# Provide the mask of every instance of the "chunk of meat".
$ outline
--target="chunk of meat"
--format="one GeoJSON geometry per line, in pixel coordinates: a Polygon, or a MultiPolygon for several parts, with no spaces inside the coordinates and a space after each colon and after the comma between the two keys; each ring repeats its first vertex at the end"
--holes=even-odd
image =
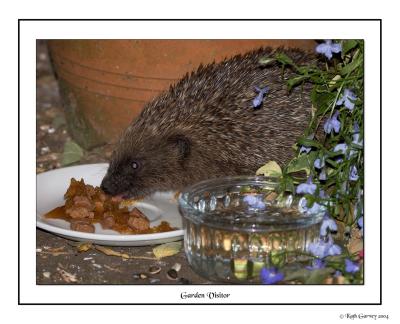
{"type": "Polygon", "coordinates": [[[134,208],[129,214],[129,218],[127,222],[128,226],[134,230],[141,231],[148,230],[150,227],[150,223],[146,216],[142,213],[136,208],[134,208]]]}
{"type": "Polygon", "coordinates": [[[96,193],[96,191],[94,187],[90,185],[86,185],[85,188],[86,193],[91,197],[95,195],[96,193]]]}
{"type": "Polygon", "coordinates": [[[111,202],[115,203],[119,203],[123,201],[121,200],[123,200],[121,195],[117,195],[119,196],[115,196],[111,197],[111,202]]]}
{"type": "Polygon", "coordinates": [[[99,201],[95,201],[94,204],[94,211],[98,213],[103,213],[104,211],[104,206],[103,202],[99,201]]]}
{"type": "Polygon", "coordinates": [[[127,223],[129,227],[133,229],[133,230],[142,231],[147,230],[151,227],[150,226],[149,220],[138,217],[130,216],[127,223]]]}
{"type": "Polygon", "coordinates": [[[81,207],[83,207],[89,210],[89,211],[93,210],[94,207],[91,201],[88,197],[84,196],[75,196],[73,199],[74,206],[81,207]]]}
{"type": "Polygon", "coordinates": [[[103,218],[103,220],[101,222],[102,228],[106,229],[110,229],[115,225],[115,221],[114,216],[111,212],[105,212],[103,218]]]}
{"type": "Polygon", "coordinates": [[[72,220],[70,224],[70,228],[75,231],[85,232],[89,233],[93,233],[95,232],[95,228],[93,224],[90,223],[90,221],[82,220],[72,220]]]}
{"type": "Polygon", "coordinates": [[[131,216],[138,217],[146,219],[148,218],[137,208],[133,208],[133,210],[128,214],[131,216]]]}
{"type": "Polygon", "coordinates": [[[91,185],[86,185],[83,179],[78,181],[72,177],[70,185],[64,196],[66,205],[55,208],[44,215],[46,218],[63,219],[68,221],[72,230],[90,233],[96,232],[94,224],[100,222],[103,229],[112,229],[122,234],[135,234],[161,232],[173,230],[168,223],[163,222],[159,225],[152,228],[150,226],[150,222],[146,216],[139,210],[135,208],[130,212],[130,206],[137,201],[137,199],[123,200],[123,195],[113,197],[106,194],[99,187],[95,187],[91,185]]]}
{"type": "Polygon", "coordinates": [[[101,202],[105,202],[107,197],[103,192],[99,192],[98,194],[98,198],[101,202]]]}
{"type": "Polygon", "coordinates": [[[79,219],[90,218],[90,219],[94,218],[94,213],[88,210],[87,208],[73,205],[75,206],[69,207],[71,208],[66,209],[65,213],[73,219],[79,219]]]}

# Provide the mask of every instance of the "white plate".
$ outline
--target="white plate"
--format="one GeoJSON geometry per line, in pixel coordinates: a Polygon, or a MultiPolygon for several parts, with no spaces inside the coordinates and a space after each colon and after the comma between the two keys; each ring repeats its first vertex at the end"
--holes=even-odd
{"type": "Polygon", "coordinates": [[[180,240],[183,236],[182,221],[173,192],[157,192],[134,205],[139,209],[149,218],[151,226],[157,225],[163,220],[169,222],[172,227],[178,228],[178,230],[167,232],[150,234],[128,235],[124,235],[111,230],[105,230],[101,228],[100,223],[95,225],[96,229],[95,233],[85,233],[71,230],[68,222],[58,219],[47,219],[41,216],[54,208],[64,204],[64,194],[69,186],[72,176],[78,180],[83,178],[86,184],[90,184],[94,186],[99,186],[108,166],[107,164],[88,164],[58,169],[37,175],[37,227],[69,239],[113,246],[140,246],[158,244],[180,240]]]}

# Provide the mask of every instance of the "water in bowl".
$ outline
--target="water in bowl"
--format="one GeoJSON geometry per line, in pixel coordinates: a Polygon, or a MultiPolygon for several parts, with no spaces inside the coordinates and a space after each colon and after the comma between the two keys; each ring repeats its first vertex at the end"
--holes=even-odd
{"type": "Polygon", "coordinates": [[[213,196],[194,199],[194,203],[199,213],[198,222],[185,220],[185,250],[190,264],[200,274],[212,280],[239,283],[259,283],[259,275],[262,268],[271,266],[278,263],[287,264],[296,262],[299,253],[306,251],[308,245],[318,239],[321,217],[306,217],[300,210],[298,201],[293,203],[293,197],[288,197],[286,202],[280,205],[273,201],[266,201],[264,193],[260,197],[265,205],[252,206],[244,202],[245,195],[238,193],[219,197],[213,196]]]}

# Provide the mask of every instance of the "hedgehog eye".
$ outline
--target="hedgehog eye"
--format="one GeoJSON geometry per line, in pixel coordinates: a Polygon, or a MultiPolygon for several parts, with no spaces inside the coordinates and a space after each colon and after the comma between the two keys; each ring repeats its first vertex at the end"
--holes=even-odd
{"type": "Polygon", "coordinates": [[[140,166],[139,162],[135,161],[131,162],[131,165],[134,170],[138,170],[140,166]]]}

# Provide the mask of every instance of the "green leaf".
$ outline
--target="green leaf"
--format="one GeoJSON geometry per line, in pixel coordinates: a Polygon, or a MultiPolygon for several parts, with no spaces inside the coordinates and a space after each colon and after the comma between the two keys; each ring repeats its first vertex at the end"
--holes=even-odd
{"type": "Polygon", "coordinates": [[[306,284],[320,284],[324,282],[324,280],[334,272],[333,268],[328,267],[322,269],[308,270],[304,268],[291,272],[286,273],[285,276],[285,281],[289,281],[296,280],[300,281],[306,284]]]}
{"type": "Polygon", "coordinates": [[[153,248],[153,252],[157,259],[161,259],[161,258],[174,255],[180,252],[180,251],[182,247],[182,243],[180,242],[169,242],[171,243],[166,243],[153,248]]]}
{"type": "Polygon", "coordinates": [[[284,280],[287,281],[299,280],[300,281],[303,283],[306,281],[310,274],[310,270],[308,270],[304,268],[303,268],[296,271],[290,272],[286,274],[284,280]]]}
{"type": "Polygon", "coordinates": [[[275,57],[277,61],[278,61],[283,64],[287,65],[291,65],[295,66],[295,64],[292,59],[285,54],[283,53],[278,53],[275,57]]]}
{"type": "Polygon", "coordinates": [[[357,58],[350,63],[344,66],[341,70],[341,75],[344,76],[350,73],[356,69],[363,61],[363,60],[362,56],[358,56],[357,58]]]}
{"type": "Polygon", "coordinates": [[[250,186],[244,186],[240,188],[240,193],[243,194],[247,193],[251,193],[255,190],[250,186]]]}
{"type": "Polygon", "coordinates": [[[287,176],[286,175],[283,179],[282,183],[281,181],[281,186],[283,190],[283,191],[294,192],[295,188],[294,187],[293,179],[291,177],[287,176]]]}
{"type": "Polygon", "coordinates": [[[274,177],[278,177],[282,176],[282,171],[279,165],[274,161],[270,161],[256,171],[256,175],[261,175],[274,177]]]}
{"type": "Polygon", "coordinates": [[[309,147],[321,148],[323,146],[318,141],[306,138],[299,138],[298,142],[299,144],[304,146],[309,147]]]}
{"type": "Polygon", "coordinates": [[[333,89],[336,85],[337,87],[337,80],[338,82],[341,78],[341,76],[339,75],[335,75],[328,84],[330,89],[333,89]]]}
{"type": "Polygon", "coordinates": [[[335,94],[327,91],[323,90],[323,92],[319,92],[317,87],[316,87],[312,90],[311,95],[311,99],[314,106],[318,108],[318,109],[316,113],[317,116],[325,112],[325,111],[332,101],[334,100],[335,94]]]}
{"type": "Polygon", "coordinates": [[[312,83],[317,84],[322,84],[326,81],[318,74],[314,74],[310,76],[309,77],[312,83]]]}
{"type": "Polygon", "coordinates": [[[344,262],[344,258],[343,253],[346,251],[343,251],[341,255],[327,256],[325,259],[326,262],[333,263],[342,263],[344,262]]]}
{"type": "Polygon", "coordinates": [[[305,284],[322,284],[327,277],[331,275],[334,271],[334,269],[332,268],[325,268],[321,269],[318,269],[310,271],[309,277],[305,280],[305,284]]]}
{"type": "Polygon", "coordinates": [[[355,144],[357,143],[351,143],[350,146],[351,148],[361,150],[363,149],[363,145],[355,144]]]}
{"type": "Polygon", "coordinates": [[[66,142],[64,146],[64,150],[62,158],[62,165],[65,166],[80,161],[84,154],[84,152],[82,148],[75,142],[71,140],[66,142]]]}
{"type": "Polygon", "coordinates": [[[339,165],[338,163],[331,159],[327,158],[325,161],[326,163],[330,165],[335,169],[337,169],[339,165]]]}
{"type": "Polygon", "coordinates": [[[344,40],[342,46],[342,57],[348,52],[352,49],[356,47],[358,44],[357,40],[344,40]]]}
{"type": "Polygon", "coordinates": [[[317,152],[311,152],[308,154],[303,154],[289,162],[287,166],[286,171],[287,173],[291,173],[300,171],[304,170],[307,174],[308,175],[310,174],[310,170],[313,168],[313,164],[317,154],[317,152]]]}
{"type": "Polygon", "coordinates": [[[313,207],[312,206],[317,200],[315,196],[308,194],[307,194],[304,196],[307,200],[307,204],[305,205],[309,208],[313,207]]]}
{"type": "Polygon", "coordinates": [[[295,189],[293,179],[288,175],[286,175],[281,178],[280,179],[277,189],[277,191],[279,194],[277,198],[277,200],[281,203],[282,207],[284,206],[285,196],[284,197],[284,192],[289,192],[293,193],[295,189]]]}
{"type": "Polygon", "coordinates": [[[313,72],[313,69],[309,66],[301,66],[297,68],[297,72],[304,75],[307,75],[311,72],[313,72]]]}
{"type": "Polygon", "coordinates": [[[298,85],[304,81],[309,77],[307,76],[299,76],[288,80],[287,83],[289,93],[290,92],[294,86],[298,85]]]}
{"type": "Polygon", "coordinates": [[[277,251],[271,251],[270,256],[269,255],[272,265],[279,268],[283,266],[285,261],[285,253],[284,253],[277,251]]]}
{"type": "Polygon", "coordinates": [[[264,65],[268,65],[276,61],[276,59],[275,58],[265,57],[263,59],[262,57],[259,61],[259,64],[264,65]]]}

